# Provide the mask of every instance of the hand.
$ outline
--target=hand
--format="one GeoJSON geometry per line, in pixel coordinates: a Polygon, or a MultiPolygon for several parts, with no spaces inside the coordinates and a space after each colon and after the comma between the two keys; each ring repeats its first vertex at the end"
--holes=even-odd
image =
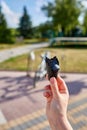
{"type": "Polygon", "coordinates": [[[53,130],[58,130],[59,127],[59,130],[72,130],[72,129],[67,119],[67,109],[69,97],[69,95],[67,87],[63,79],[59,76],[58,76],[56,80],[53,76],[50,80],[50,85],[48,85],[45,87],[44,96],[46,97],[47,101],[46,110],[46,114],[49,122],[52,129],[53,130]],[[69,129],[67,128],[68,126],[69,128],[69,129]]]}

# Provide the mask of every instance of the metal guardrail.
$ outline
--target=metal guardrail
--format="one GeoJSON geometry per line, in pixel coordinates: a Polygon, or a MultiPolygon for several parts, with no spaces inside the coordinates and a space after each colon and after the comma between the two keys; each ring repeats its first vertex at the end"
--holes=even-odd
{"type": "Polygon", "coordinates": [[[49,44],[50,42],[50,46],[52,46],[54,43],[59,42],[87,42],[87,37],[57,37],[50,39],[49,44]]]}
{"type": "Polygon", "coordinates": [[[73,42],[77,41],[81,42],[79,41],[83,42],[81,41],[86,42],[87,41],[87,37],[57,37],[53,38],[54,40],[59,41],[73,41],[73,42]]]}

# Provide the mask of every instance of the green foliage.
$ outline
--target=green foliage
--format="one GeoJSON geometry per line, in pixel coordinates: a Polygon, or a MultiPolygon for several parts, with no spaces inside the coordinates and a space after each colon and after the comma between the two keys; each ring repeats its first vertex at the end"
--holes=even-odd
{"type": "Polygon", "coordinates": [[[45,11],[46,15],[49,17],[51,17],[53,22],[55,26],[60,27],[61,27],[61,28],[64,33],[68,33],[68,31],[69,31],[77,25],[79,24],[78,18],[81,12],[82,7],[81,3],[80,3],[76,0],[55,0],[54,3],[50,3],[50,1],[47,6],[43,6],[42,10],[45,11]]]}
{"type": "Polygon", "coordinates": [[[1,11],[1,5],[0,7],[0,43],[12,43],[13,42],[12,37],[11,30],[7,28],[7,23],[4,17],[4,15],[1,11]]]}
{"type": "Polygon", "coordinates": [[[54,29],[55,30],[52,22],[50,21],[48,21],[44,23],[39,25],[36,29],[37,32],[35,33],[39,34],[39,37],[42,38],[49,38],[53,37],[54,33],[54,29]]]}
{"type": "Polygon", "coordinates": [[[23,11],[23,15],[20,19],[19,28],[18,29],[20,33],[20,35],[24,37],[24,38],[28,38],[32,37],[32,23],[29,15],[28,15],[26,7],[24,7],[23,11]]]}
{"type": "Polygon", "coordinates": [[[85,12],[84,21],[83,19],[83,24],[86,35],[87,37],[87,9],[85,12]]]}

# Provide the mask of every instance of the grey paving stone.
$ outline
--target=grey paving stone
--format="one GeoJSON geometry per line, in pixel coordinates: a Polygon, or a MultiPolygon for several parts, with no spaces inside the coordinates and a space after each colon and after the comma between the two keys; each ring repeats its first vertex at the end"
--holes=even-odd
{"type": "Polygon", "coordinates": [[[40,130],[51,130],[49,126],[47,126],[42,129],[40,130]]]}
{"type": "MultiPolygon", "coordinates": [[[[10,128],[10,130],[21,130],[23,129],[19,126],[14,127],[10,128]]],[[[9,129],[8,128],[8,130],[9,130],[9,129]]]]}
{"type": "Polygon", "coordinates": [[[85,121],[79,121],[79,122],[72,126],[74,130],[77,130],[82,128],[82,127],[87,125],[87,122],[85,121]]]}
{"type": "Polygon", "coordinates": [[[84,98],[79,101],[74,102],[70,104],[69,103],[68,110],[69,111],[76,108],[77,107],[79,107],[79,105],[85,105],[83,104],[87,103],[87,98],[84,98]]]}
{"type": "Polygon", "coordinates": [[[42,122],[48,119],[45,117],[47,116],[43,115],[41,116],[40,116],[36,118],[34,118],[34,119],[23,123],[14,127],[7,129],[10,130],[24,130],[33,126],[37,125],[37,124],[42,122]]]}
{"type": "Polygon", "coordinates": [[[85,108],[81,110],[76,112],[73,114],[71,115],[75,118],[76,118],[82,115],[87,116],[87,108],[85,108]]]}

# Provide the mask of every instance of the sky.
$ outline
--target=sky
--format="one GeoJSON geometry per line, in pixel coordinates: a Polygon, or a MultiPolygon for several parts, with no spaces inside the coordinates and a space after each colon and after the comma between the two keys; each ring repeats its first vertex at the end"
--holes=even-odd
{"type": "MultiPolygon", "coordinates": [[[[45,23],[43,22],[47,21],[48,18],[46,17],[44,13],[41,9],[41,8],[43,5],[47,5],[48,1],[54,2],[52,1],[54,0],[0,0],[0,3],[2,7],[2,11],[4,14],[7,21],[9,27],[14,28],[18,27],[20,17],[22,16],[23,12],[23,7],[26,6],[27,8],[28,13],[31,17],[31,20],[33,24],[33,26],[36,26],[40,24],[41,23],[45,23]]],[[[83,1],[83,5],[87,8],[87,0],[84,1],[84,0],[83,1]]]]}
{"type": "Polygon", "coordinates": [[[28,13],[31,17],[31,20],[33,24],[33,26],[36,26],[40,24],[41,23],[45,23],[43,22],[47,21],[47,18],[44,13],[41,9],[41,8],[43,5],[47,5],[47,3],[48,1],[52,1],[53,0],[0,0],[1,5],[2,7],[2,11],[4,14],[8,24],[8,26],[14,28],[18,26],[19,20],[23,13],[23,7],[26,6],[28,13]]]}

